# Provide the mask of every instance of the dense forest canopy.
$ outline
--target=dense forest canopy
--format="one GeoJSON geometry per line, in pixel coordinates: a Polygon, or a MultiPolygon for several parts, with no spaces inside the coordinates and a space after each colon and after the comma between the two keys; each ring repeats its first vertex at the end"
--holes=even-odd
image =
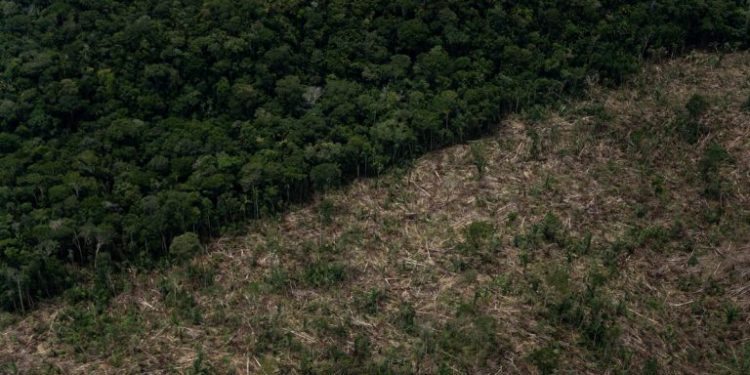
{"type": "Polygon", "coordinates": [[[682,52],[687,48],[739,48],[748,42],[748,6],[745,0],[664,0],[642,1],[585,0],[475,1],[364,1],[176,0],[170,1],[76,0],[0,1],[0,254],[0,306],[20,310],[41,297],[54,294],[71,282],[67,265],[91,263],[103,255],[121,262],[168,254],[172,238],[190,232],[209,237],[230,224],[272,212],[352,178],[376,174],[392,163],[432,149],[482,134],[509,111],[550,102],[579,91],[591,80],[615,84],[637,69],[642,58],[682,52]]]}

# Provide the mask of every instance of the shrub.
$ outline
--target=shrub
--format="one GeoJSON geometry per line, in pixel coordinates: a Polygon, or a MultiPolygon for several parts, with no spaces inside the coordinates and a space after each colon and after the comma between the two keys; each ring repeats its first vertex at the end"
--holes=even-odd
{"type": "Polygon", "coordinates": [[[201,323],[203,319],[200,307],[192,294],[186,290],[173,279],[164,278],[159,282],[158,287],[165,304],[171,311],[171,317],[174,322],[184,321],[193,324],[197,324],[201,323]]]}
{"type": "Polygon", "coordinates": [[[70,345],[78,353],[93,353],[102,354],[108,352],[112,354],[119,352],[128,347],[122,343],[135,336],[144,329],[141,320],[137,311],[129,310],[124,314],[103,314],[85,306],[72,306],[62,310],[59,319],[60,324],[55,324],[55,332],[60,340],[70,345]]]}
{"type": "Polygon", "coordinates": [[[414,333],[416,329],[416,311],[412,305],[408,303],[401,303],[399,308],[394,318],[394,324],[401,329],[408,333],[414,333]]]}
{"type": "Polygon", "coordinates": [[[289,286],[290,280],[289,276],[286,270],[279,266],[275,266],[271,268],[269,275],[265,277],[265,282],[270,285],[272,289],[278,292],[282,291],[289,286]]]}
{"type": "Polygon", "coordinates": [[[347,276],[347,270],[345,266],[339,263],[331,262],[317,261],[306,266],[301,275],[301,280],[303,284],[313,287],[329,287],[342,282],[346,280],[347,276]]]}
{"type": "Polygon", "coordinates": [[[472,162],[477,170],[477,177],[479,178],[483,177],[488,163],[485,156],[486,150],[480,143],[476,142],[470,145],[470,150],[472,158],[472,162]]]}
{"type": "Polygon", "coordinates": [[[705,150],[699,166],[702,179],[705,185],[703,194],[708,198],[718,200],[722,195],[727,193],[727,189],[723,186],[726,184],[725,180],[721,175],[720,167],[724,164],[732,161],[731,156],[723,146],[717,143],[713,142],[705,150]]]}
{"type": "Polygon", "coordinates": [[[553,243],[563,248],[567,247],[569,240],[568,235],[566,234],[559,218],[553,212],[548,212],[541,221],[533,225],[527,233],[517,235],[514,239],[514,245],[524,250],[533,250],[538,248],[545,243],[553,243]]]}
{"type": "Polygon", "coordinates": [[[317,208],[318,214],[322,223],[325,225],[330,225],[333,221],[333,216],[335,211],[335,207],[333,202],[328,199],[324,199],[317,208]]]}
{"type": "Polygon", "coordinates": [[[371,290],[360,294],[354,297],[358,308],[358,309],[362,311],[367,314],[373,315],[378,313],[381,307],[381,305],[385,300],[387,296],[385,292],[376,288],[371,290]]]}
{"type": "Polygon", "coordinates": [[[368,336],[362,335],[356,335],[354,342],[354,348],[352,354],[354,358],[358,361],[363,361],[371,356],[371,348],[372,344],[368,336]]]}
{"type": "Polygon", "coordinates": [[[590,272],[588,283],[581,288],[560,287],[560,281],[556,281],[552,286],[558,288],[557,292],[546,307],[546,316],[554,324],[561,324],[576,330],[580,333],[583,343],[587,347],[601,351],[605,351],[617,345],[620,331],[616,318],[624,313],[625,306],[621,303],[615,303],[602,292],[600,287],[606,280],[603,275],[596,272],[590,272]]]}
{"type": "Polygon", "coordinates": [[[477,253],[488,250],[491,244],[492,239],[494,238],[495,232],[494,226],[490,223],[485,221],[475,221],[468,225],[464,230],[464,241],[460,247],[464,251],[468,253],[477,253]]]}
{"type": "Polygon", "coordinates": [[[492,316],[467,312],[462,312],[460,308],[457,316],[449,320],[441,330],[437,339],[438,347],[456,361],[464,372],[473,373],[475,369],[482,366],[489,360],[500,356],[504,348],[497,334],[497,322],[492,316]]]}
{"type": "Polygon", "coordinates": [[[539,348],[533,351],[528,355],[527,360],[536,367],[542,375],[554,374],[559,365],[559,349],[553,346],[544,346],[546,347],[539,348]]]}
{"type": "Polygon", "coordinates": [[[187,232],[174,238],[169,248],[169,251],[171,258],[176,260],[181,261],[188,259],[198,253],[203,249],[198,235],[192,232],[187,232]]]}
{"type": "Polygon", "coordinates": [[[527,131],[527,136],[531,139],[531,143],[529,151],[529,156],[531,160],[539,160],[541,155],[541,138],[537,131],[530,127],[527,131]]]}
{"type": "Polygon", "coordinates": [[[690,118],[696,119],[703,115],[707,111],[709,107],[709,103],[707,99],[703,96],[698,94],[693,94],[688,101],[685,106],[686,109],[690,118]]]}
{"type": "Polygon", "coordinates": [[[701,118],[709,108],[708,100],[704,97],[698,94],[693,94],[685,106],[686,112],[678,113],[677,118],[677,129],[683,140],[690,144],[694,144],[698,142],[702,136],[706,134],[708,130],[701,121],[701,118]]]}

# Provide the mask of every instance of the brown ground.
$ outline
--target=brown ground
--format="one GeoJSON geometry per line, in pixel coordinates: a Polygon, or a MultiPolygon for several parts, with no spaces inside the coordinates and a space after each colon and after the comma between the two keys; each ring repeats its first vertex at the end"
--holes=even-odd
{"type": "Polygon", "coordinates": [[[73,302],[70,296],[45,305],[25,316],[0,315],[0,373],[129,373],[372,373],[523,373],[553,370],[563,373],[750,373],[750,364],[750,111],[742,109],[750,93],[750,54],[713,55],[699,53],[651,67],[617,91],[593,86],[587,97],[558,108],[509,117],[494,134],[473,143],[440,150],[417,160],[412,167],[374,179],[362,180],[278,218],[252,223],[244,236],[222,238],[211,245],[207,253],[182,266],[147,273],[131,270],[120,282],[122,291],[100,315],[89,300],[73,302]],[[693,145],[675,130],[692,94],[704,95],[711,107],[699,118],[704,130],[693,145]],[[710,145],[721,145],[731,157],[716,163],[713,172],[701,173],[710,145]],[[480,234],[475,247],[465,237],[468,226],[481,221],[491,226],[490,234],[480,234]],[[704,193],[710,181],[720,181],[720,194],[704,193]],[[481,177],[475,164],[484,160],[487,166],[481,177]]]}

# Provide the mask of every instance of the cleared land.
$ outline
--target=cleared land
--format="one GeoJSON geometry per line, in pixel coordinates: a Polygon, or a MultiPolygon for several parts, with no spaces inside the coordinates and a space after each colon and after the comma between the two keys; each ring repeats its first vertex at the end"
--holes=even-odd
{"type": "Polygon", "coordinates": [[[427,155],[409,167],[320,196],[316,202],[282,216],[252,223],[246,235],[222,238],[193,261],[155,271],[99,276],[96,282],[118,293],[106,306],[98,306],[80,288],[25,315],[1,315],[0,372],[127,373],[487,373],[749,373],[750,364],[750,54],[717,55],[696,53],[681,59],[647,67],[640,75],[616,91],[592,85],[586,98],[552,109],[541,109],[507,119],[494,134],[470,144],[452,147],[427,155]]]}

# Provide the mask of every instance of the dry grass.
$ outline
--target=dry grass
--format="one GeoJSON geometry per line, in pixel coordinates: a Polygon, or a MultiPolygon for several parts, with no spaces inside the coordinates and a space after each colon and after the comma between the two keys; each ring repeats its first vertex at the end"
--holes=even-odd
{"type": "Polygon", "coordinates": [[[740,109],[750,93],[750,54],[715,55],[697,54],[650,67],[623,88],[614,91],[592,86],[587,98],[538,115],[512,116],[494,134],[476,142],[487,165],[485,174],[479,178],[470,145],[456,146],[426,155],[409,168],[375,179],[359,181],[281,217],[252,223],[244,236],[220,238],[190,264],[147,273],[132,270],[125,276],[126,288],[101,315],[93,314],[91,303],[55,301],[7,324],[0,339],[0,363],[7,363],[4,371],[83,373],[182,373],[210,369],[218,373],[376,372],[433,373],[526,373],[539,371],[539,363],[531,353],[546,347],[552,366],[562,373],[640,372],[656,366],[664,373],[737,373],[748,370],[736,361],[750,361],[750,115],[740,109]],[[705,95],[712,106],[700,120],[706,129],[696,144],[685,143],[670,129],[693,93],[705,95]],[[588,320],[603,303],[603,317],[614,333],[605,340],[587,342],[583,324],[567,322],[553,312],[565,298],[579,302],[588,320]],[[700,171],[706,148],[713,143],[721,144],[734,159],[719,166],[724,191],[718,199],[707,198],[700,171]],[[475,250],[464,250],[464,229],[479,220],[492,224],[494,236],[475,250]],[[550,214],[560,220],[554,237],[527,241],[550,214]],[[592,242],[588,250],[577,250],[589,234],[592,242]],[[586,298],[599,277],[602,284],[586,298]]]}

